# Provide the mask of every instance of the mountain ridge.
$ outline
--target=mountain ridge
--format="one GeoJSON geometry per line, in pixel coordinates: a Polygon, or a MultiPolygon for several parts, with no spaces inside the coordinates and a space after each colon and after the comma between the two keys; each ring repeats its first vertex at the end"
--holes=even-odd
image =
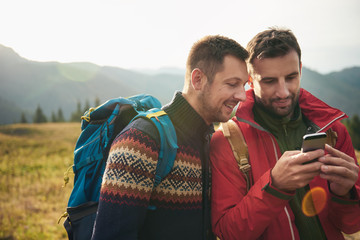
{"type": "MultiPolygon", "coordinates": [[[[24,112],[28,120],[32,119],[32,113],[34,113],[37,106],[41,107],[46,116],[50,116],[52,112],[56,113],[60,107],[66,119],[75,111],[79,102],[84,105],[87,100],[92,107],[95,98],[99,98],[101,102],[120,96],[129,96],[141,93],[146,93],[156,96],[164,104],[171,100],[175,91],[181,90],[183,86],[185,70],[180,74],[180,69],[164,68],[157,71],[133,70],[110,66],[101,66],[87,62],[62,63],[58,62],[37,62],[23,58],[13,50],[0,44],[0,105],[4,115],[0,120],[0,124],[12,123],[20,120],[21,113],[24,112]]],[[[347,68],[341,71],[327,74],[321,74],[303,66],[301,86],[330,105],[341,109],[350,116],[354,114],[360,115],[360,101],[358,97],[360,90],[360,67],[347,68]]]]}

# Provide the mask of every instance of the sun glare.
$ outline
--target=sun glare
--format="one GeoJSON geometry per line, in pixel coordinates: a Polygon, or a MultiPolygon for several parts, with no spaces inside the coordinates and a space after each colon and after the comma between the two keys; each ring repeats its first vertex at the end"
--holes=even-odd
{"type": "Polygon", "coordinates": [[[327,195],[325,191],[322,187],[315,187],[308,191],[304,197],[302,201],[302,210],[305,215],[309,217],[315,216],[316,215],[320,213],[324,208],[326,204],[327,199],[327,195]]]}

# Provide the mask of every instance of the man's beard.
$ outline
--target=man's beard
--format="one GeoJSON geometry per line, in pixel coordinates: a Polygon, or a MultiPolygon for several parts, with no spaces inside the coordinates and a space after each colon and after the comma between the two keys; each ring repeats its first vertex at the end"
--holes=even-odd
{"type": "Polygon", "coordinates": [[[289,105],[288,109],[289,110],[283,113],[279,113],[276,108],[273,107],[272,103],[275,101],[279,100],[278,98],[274,99],[271,99],[270,102],[269,106],[264,104],[256,95],[255,98],[255,103],[258,106],[265,112],[271,116],[275,118],[279,118],[279,119],[290,116],[291,117],[292,116],[296,106],[298,102],[298,98],[299,96],[298,94],[295,96],[290,96],[286,99],[291,99],[291,105],[289,105]]]}
{"type": "Polygon", "coordinates": [[[210,93],[210,87],[206,85],[206,89],[198,96],[198,99],[200,106],[201,104],[200,109],[202,109],[204,116],[206,116],[207,119],[206,120],[210,122],[221,122],[226,121],[229,119],[224,119],[220,108],[219,110],[216,105],[214,106],[212,105],[213,103],[210,98],[211,98],[210,93]]]}

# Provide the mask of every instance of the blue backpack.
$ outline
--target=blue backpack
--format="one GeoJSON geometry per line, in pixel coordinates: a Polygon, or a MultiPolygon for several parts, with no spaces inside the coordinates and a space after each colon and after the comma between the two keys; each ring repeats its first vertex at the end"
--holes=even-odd
{"type": "MultiPolygon", "coordinates": [[[[68,202],[67,212],[61,217],[66,217],[64,226],[68,234],[69,239],[90,239],[91,237],[99,200],[101,184],[104,171],[111,144],[116,136],[131,122],[138,118],[150,119],[158,130],[160,138],[160,149],[158,162],[156,170],[154,186],[157,186],[160,182],[170,171],[173,165],[178,147],[175,129],[170,119],[166,113],[160,109],[162,104],[155,98],[149,95],[142,94],[127,98],[117,98],[109,100],[95,109],[92,108],[85,112],[82,118],[81,127],[82,131],[76,143],[74,154],[74,165],[72,166],[74,173],[74,186],[68,202]]],[[[150,205],[148,209],[153,209],[150,205]]]]}

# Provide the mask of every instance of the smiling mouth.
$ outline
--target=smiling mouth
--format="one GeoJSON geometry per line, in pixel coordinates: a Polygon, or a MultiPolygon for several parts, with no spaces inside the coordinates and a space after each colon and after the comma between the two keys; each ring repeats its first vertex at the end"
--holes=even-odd
{"type": "Polygon", "coordinates": [[[224,104],[228,109],[232,111],[236,106],[238,104],[224,104]]]}
{"type": "Polygon", "coordinates": [[[277,106],[281,108],[287,107],[291,104],[291,100],[289,99],[283,99],[281,100],[277,100],[272,102],[277,106]]]}

